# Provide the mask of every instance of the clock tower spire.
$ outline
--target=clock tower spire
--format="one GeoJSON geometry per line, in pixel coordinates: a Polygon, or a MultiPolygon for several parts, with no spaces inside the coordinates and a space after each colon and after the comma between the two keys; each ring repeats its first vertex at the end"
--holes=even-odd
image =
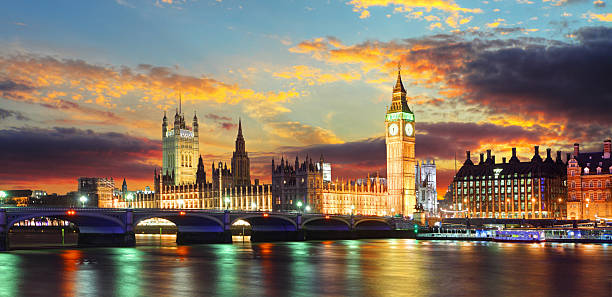
{"type": "Polygon", "coordinates": [[[396,84],[393,89],[391,106],[387,110],[385,121],[386,131],[387,178],[388,200],[389,213],[393,213],[392,209],[406,216],[411,216],[415,210],[416,201],[415,182],[415,131],[414,126],[415,118],[413,113],[408,106],[405,89],[402,82],[400,65],[398,63],[398,72],[396,84]]]}

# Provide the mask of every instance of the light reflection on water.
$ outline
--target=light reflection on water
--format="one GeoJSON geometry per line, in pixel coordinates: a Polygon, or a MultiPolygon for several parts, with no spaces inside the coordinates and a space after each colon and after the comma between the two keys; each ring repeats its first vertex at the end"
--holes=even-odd
{"type": "Polygon", "coordinates": [[[0,253],[0,296],[260,296],[303,296],[324,295],[347,296],[578,296],[612,296],[612,259],[608,245],[495,243],[487,242],[421,241],[402,239],[259,243],[214,244],[193,246],[176,246],[174,236],[138,236],[138,248],[106,248],[15,251],[0,253]]]}

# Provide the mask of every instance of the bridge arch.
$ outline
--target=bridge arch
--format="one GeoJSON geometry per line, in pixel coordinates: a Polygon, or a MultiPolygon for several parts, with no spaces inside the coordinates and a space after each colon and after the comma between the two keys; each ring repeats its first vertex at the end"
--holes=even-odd
{"type": "Polygon", "coordinates": [[[351,223],[345,219],[337,217],[333,217],[315,217],[307,219],[301,225],[303,229],[318,231],[330,230],[337,231],[351,231],[351,223]]]}
{"type": "Polygon", "coordinates": [[[233,224],[239,220],[243,220],[247,222],[251,225],[252,230],[255,232],[263,231],[267,232],[272,231],[279,231],[283,232],[290,231],[297,231],[298,227],[295,221],[291,219],[281,215],[268,214],[266,217],[264,214],[250,214],[247,215],[236,217],[232,219],[231,224],[233,224]]]}
{"type": "Polygon", "coordinates": [[[93,233],[116,234],[121,234],[126,232],[125,222],[121,218],[120,214],[114,216],[97,212],[81,211],[77,210],[53,210],[27,213],[24,213],[16,215],[10,215],[7,222],[7,226],[11,227],[16,223],[22,221],[42,217],[52,218],[64,220],[73,223],[78,229],[80,233],[93,233]],[[69,213],[69,211],[74,211],[74,213],[69,213]]]}
{"type": "Polygon", "coordinates": [[[393,229],[392,227],[386,220],[382,219],[377,219],[370,218],[366,219],[361,219],[356,221],[355,226],[355,230],[371,230],[388,231],[393,229]]]}
{"type": "Polygon", "coordinates": [[[175,224],[179,232],[224,232],[224,225],[222,221],[216,217],[198,213],[186,211],[183,212],[159,212],[143,214],[135,214],[134,222],[134,226],[145,220],[153,218],[159,218],[167,220],[175,224]]]}

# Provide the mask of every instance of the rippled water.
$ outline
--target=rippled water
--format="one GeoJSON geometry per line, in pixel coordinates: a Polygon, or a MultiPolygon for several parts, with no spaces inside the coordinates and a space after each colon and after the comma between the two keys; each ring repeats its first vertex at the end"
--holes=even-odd
{"type": "Polygon", "coordinates": [[[318,295],[343,296],[612,296],[612,246],[581,244],[536,244],[438,241],[419,241],[407,239],[361,240],[305,242],[215,244],[192,246],[174,246],[172,236],[138,235],[139,246],[135,248],[112,248],[25,250],[0,253],[0,296],[240,296],[311,296],[318,295]]]}

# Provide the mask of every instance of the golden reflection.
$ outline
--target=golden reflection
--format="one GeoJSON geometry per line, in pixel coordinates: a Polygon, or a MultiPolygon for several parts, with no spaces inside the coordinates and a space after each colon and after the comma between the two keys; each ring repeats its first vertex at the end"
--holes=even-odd
{"type": "Polygon", "coordinates": [[[62,268],[63,273],[62,274],[61,292],[62,296],[76,296],[76,289],[75,285],[77,284],[76,277],[77,272],[79,269],[79,263],[81,260],[82,254],[81,250],[73,249],[71,250],[65,250],[61,255],[63,267],[62,268]]]}

